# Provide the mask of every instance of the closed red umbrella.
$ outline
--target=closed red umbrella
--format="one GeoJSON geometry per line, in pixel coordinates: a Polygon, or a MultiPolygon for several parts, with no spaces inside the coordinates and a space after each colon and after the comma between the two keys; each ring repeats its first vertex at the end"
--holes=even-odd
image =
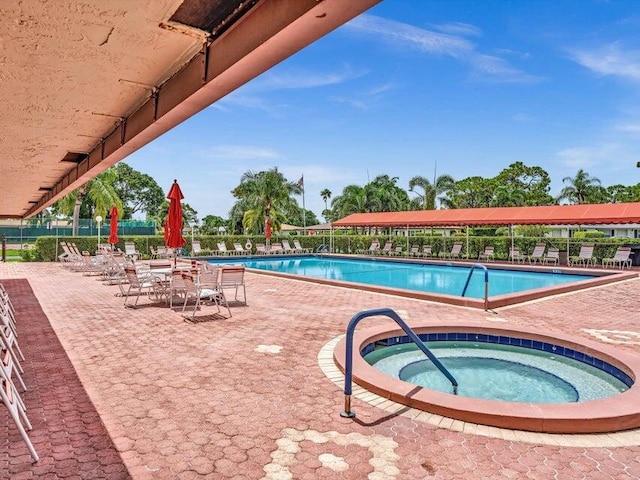
{"type": "Polygon", "coordinates": [[[118,213],[117,206],[113,205],[110,212],[110,230],[108,240],[107,242],[112,245],[115,245],[118,241],[117,231],[118,227],[118,213]]]}
{"type": "Polygon", "coordinates": [[[271,223],[270,217],[265,220],[265,231],[266,245],[266,249],[269,250],[270,248],[270,240],[272,236],[272,232],[271,223]]]}
{"type": "Polygon", "coordinates": [[[168,247],[176,249],[181,247],[187,243],[182,234],[183,213],[182,212],[181,201],[184,197],[176,180],[174,182],[167,196],[170,201],[168,216],[166,221],[165,228],[168,232],[166,239],[166,244],[168,247]]]}

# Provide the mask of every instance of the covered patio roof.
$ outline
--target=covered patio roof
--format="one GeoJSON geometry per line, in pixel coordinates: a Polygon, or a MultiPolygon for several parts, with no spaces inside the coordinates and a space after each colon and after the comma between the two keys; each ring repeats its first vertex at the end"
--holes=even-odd
{"type": "Polygon", "coordinates": [[[507,207],[411,211],[368,213],[355,213],[332,223],[332,227],[445,227],[491,225],[567,225],[640,223],[640,202],[634,203],[596,204],[520,207],[507,207]]]}
{"type": "Polygon", "coordinates": [[[0,122],[0,144],[3,150],[0,165],[0,218],[29,218],[154,139],[382,0],[155,0],[151,1],[3,0],[0,18],[0,45],[1,49],[0,100],[4,110],[0,122]]]}

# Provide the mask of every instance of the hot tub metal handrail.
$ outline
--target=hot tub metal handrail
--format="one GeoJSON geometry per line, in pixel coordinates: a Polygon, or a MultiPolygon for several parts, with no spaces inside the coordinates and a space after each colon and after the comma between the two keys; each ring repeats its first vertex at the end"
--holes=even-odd
{"type": "Polygon", "coordinates": [[[362,311],[353,316],[347,327],[346,334],[345,369],[345,381],[344,385],[345,403],[345,409],[339,414],[343,417],[351,418],[355,417],[355,413],[351,409],[352,382],[353,376],[353,338],[356,325],[365,318],[375,316],[387,316],[396,322],[403,330],[407,335],[444,375],[451,383],[453,387],[453,393],[457,394],[458,383],[453,376],[435,356],[418,336],[402,319],[394,310],[387,308],[382,308],[362,311]]]}
{"type": "Polygon", "coordinates": [[[462,292],[461,296],[464,297],[466,293],[469,284],[473,273],[476,268],[480,268],[484,270],[484,311],[488,310],[488,303],[489,283],[488,270],[486,266],[478,263],[471,264],[472,265],[462,292]]]}

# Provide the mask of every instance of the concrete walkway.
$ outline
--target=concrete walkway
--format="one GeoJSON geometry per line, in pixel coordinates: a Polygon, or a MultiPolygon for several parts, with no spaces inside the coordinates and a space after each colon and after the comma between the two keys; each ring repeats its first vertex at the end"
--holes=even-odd
{"type": "Polygon", "coordinates": [[[355,420],[340,418],[344,398],[339,387],[319,367],[318,356],[325,345],[341,335],[353,314],[370,308],[391,307],[410,320],[423,319],[438,325],[470,321],[535,326],[546,332],[558,331],[593,340],[614,343],[621,349],[640,354],[640,279],[501,309],[494,313],[247,273],[248,307],[232,303],[233,318],[225,318],[209,305],[196,313],[196,324],[185,322],[181,314],[143,298],[138,309],[124,309],[117,287],[104,285],[98,279],[71,272],[59,264],[0,263],[0,278],[20,300],[19,332],[21,345],[26,345],[25,381],[30,389],[24,395],[36,433],[34,442],[43,460],[34,466],[5,412],[0,413],[0,478],[28,478],[243,479],[482,479],[605,479],[640,478],[640,431],[616,435],[583,436],[573,444],[570,438],[467,426],[461,430],[452,420],[424,421],[404,409],[380,407],[354,398],[355,420]],[[56,334],[84,389],[57,387],[74,381],[71,374],[50,382],[42,369],[63,369],[66,359],[44,354],[36,361],[34,352],[56,334]],[[60,446],[61,439],[76,436],[78,425],[52,422],[51,413],[68,411],[71,405],[79,409],[86,431],[98,435],[96,442],[83,436],[84,448],[60,446]],[[41,328],[43,335],[30,335],[30,321],[40,307],[54,329],[41,328]],[[88,406],[81,398],[86,393],[98,415],[82,410],[88,406]],[[85,455],[93,461],[90,478],[83,469],[85,455]],[[9,279],[26,279],[29,283],[13,282],[9,279]]]}

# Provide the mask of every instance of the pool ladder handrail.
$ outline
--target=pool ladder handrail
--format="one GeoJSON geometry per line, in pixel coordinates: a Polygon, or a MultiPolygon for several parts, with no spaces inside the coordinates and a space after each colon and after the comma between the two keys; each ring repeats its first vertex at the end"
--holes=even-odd
{"type": "Polygon", "coordinates": [[[477,263],[472,264],[472,265],[462,292],[461,296],[464,297],[471,279],[472,274],[476,268],[482,268],[484,271],[484,282],[485,286],[484,291],[484,310],[487,311],[488,309],[489,280],[489,279],[487,266],[477,263]]]}
{"type": "Polygon", "coordinates": [[[418,336],[402,319],[395,311],[389,308],[379,308],[360,312],[353,316],[347,327],[346,334],[345,361],[345,376],[344,387],[345,401],[344,405],[345,409],[340,414],[341,417],[350,418],[354,418],[356,413],[351,410],[351,401],[353,377],[353,338],[356,325],[365,318],[375,316],[386,316],[395,321],[418,347],[445,376],[452,384],[454,396],[457,392],[458,383],[453,376],[435,356],[418,336]]]}

